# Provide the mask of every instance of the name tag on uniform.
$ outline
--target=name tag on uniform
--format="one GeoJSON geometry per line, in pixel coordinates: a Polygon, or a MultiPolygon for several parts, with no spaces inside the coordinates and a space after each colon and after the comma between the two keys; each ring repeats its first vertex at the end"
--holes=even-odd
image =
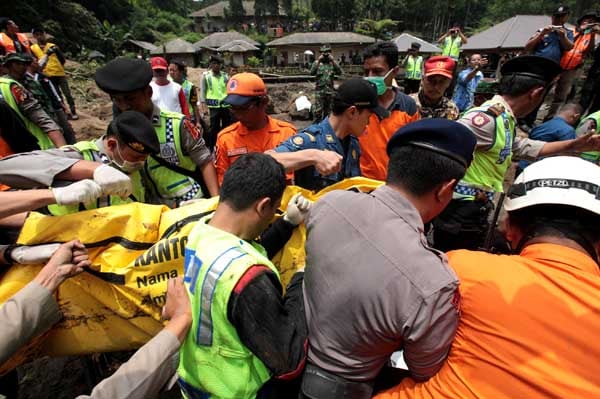
{"type": "Polygon", "coordinates": [[[246,147],[241,147],[239,148],[235,148],[227,151],[227,156],[231,157],[243,155],[248,153],[248,151],[246,147]]]}

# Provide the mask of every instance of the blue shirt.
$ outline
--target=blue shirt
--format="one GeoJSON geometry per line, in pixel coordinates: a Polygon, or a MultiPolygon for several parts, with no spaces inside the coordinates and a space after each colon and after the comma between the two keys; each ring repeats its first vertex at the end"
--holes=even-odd
{"type": "Polygon", "coordinates": [[[331,175],[325,176],[320,175],[314,166],[306,167],[295,171],[294,183],[299,186],[311,190],[319,190],[347,178],[361,175],[359,162],[360,156],[360,146],[357,138],[351,135],[342,140],[337,137],[329,122],[329,118],[327,117],[317,124],[312,125],[290,137],[273,150],[277,152],[294,152],[307,149],[311,149],[328,150],[336,152],[343,157],[342,164],[342,169],[337,173],[331,175]]]}
{"type": "MultiPolygon", "coordinates": [[[[535,140],[539,140],[547,142],[554,142],[575,139],[576,135],[575,128],[566,122],[566,120],[559,116],[557,116],[547,121],[534,128],[529,134],[529,138],[535,140]]],[[[519,161],[519,168],[522,169],[526,168],[531,162],[523,160],[519,161]]]]}
{"type": "Polygon", "coordinates": [[[453,99],[453,101],[457,106],[460,112],[463,112],[472,106],[474,101],[474,94],[480,80],[484,77],[482,72],[478,71],[470,81],[467,81],[467,77],[473,70],[473,68],[469,67],[459,73],[457,80],[457,84],[453,99]]]}
{"type": "MultiPolygon", "coordinates": [[[[536,47],[533,52],[533,55],[540,56],[550,59],[556,62],[556,63],[560,63],[560,58],[561,60],[563,50],[560,43],[560,38],[557,32],[551,32],[543,36],[542,40],[536,47]]],[[[574,36],[571,30],[565,28],[567,33],[566,35],[569,40],[573,42],[574,36]]]]}

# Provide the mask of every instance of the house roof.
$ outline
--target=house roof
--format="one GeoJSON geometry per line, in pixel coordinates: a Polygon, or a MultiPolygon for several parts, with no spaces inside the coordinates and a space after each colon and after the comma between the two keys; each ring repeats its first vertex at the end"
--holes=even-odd
{"type": "Polygon", "coordinates": [[[399,52],[406,52],[413,42],[417,42],[422,45],[419,50],[422,53],[434,53],[441,52],[441,49],[434,45],[418,37],[412,35],[408,33],[403,33],[392,40],[398,47],[399,52]]]}
{"type": "Polygon", "coordinates": [[[375,42],[374,38],[352,32],[308,32],[306,33],[294,33],[284,37],[276,39],[268,43],[267,46],[299,45],[317,45],[328,44],[332,45],[341,44],[367,44],[375,42]]]}
{"type": "MultiPolygon", "coordinates": [[[[229,7],[229,1],[221,1],[196,11],[188,15],[191,17],[197,18],[210,17],[216,17],[225,18],[225,9],[229,7]]],[[[254,17],[254,9],[255,1],[242,1],[245,16],[254,17]]],[[[280,4],[279,7],[279,16],[285,16],[286,12],[280,4]]],[[[268,12],[266,15],[270,15],[268,12]]]]}
{"type": "Polygon", "coordinates": [[[259,43],[244,35],[238,32],[233,31],[231,32],[218,32],[211,34],[203,39],[199,41],[194,43],[193,45],[196,50],[199,50],[203,48],[216,49],[229,43],[233,41],[241,40],[255,46],[259,46],[259,43]]]}
{"type": "Polygon", "coordinates": [[[163,54],[161,53],[170,54],[194,53],[197,51],[192,44],[180,38],[176,38],[166,43],[161,46],[158,46],[156,50],[150,52],[153,54],[163,54]]]}
{"type": "Polygon", "coordinates": [[[491,27],[468,38],[468,42],[461,48],[466,51],[481,50],[508,49],[522,49],[530,38],[538,29],[551,24],[551,17],[544,15],[517,15],[491,27]]]}
{"type": "Polygon", "coordinates": [[[219,52],[239,52],[258,51],[259,48],[243,40],[234,40],[216,49],[219,52]]]}
{"type": "Polygon", "coordinates": [[[126,41],[133,44],[136,46],[149,51],[154,51],[158,49],[158,47],[153,44],[148,42],[135,40],[130,39],[126,41]]]}

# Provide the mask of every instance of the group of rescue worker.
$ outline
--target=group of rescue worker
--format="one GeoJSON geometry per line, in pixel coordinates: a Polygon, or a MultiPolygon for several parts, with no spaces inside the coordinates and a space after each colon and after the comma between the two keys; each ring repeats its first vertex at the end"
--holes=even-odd
{"type": "MultiPolygon", "coordinates": [[[[399,70],[398,49],[393,42],[376,42],[364,51],[364,77],[345,80],[331,93],[329,112],[317,123],[297,132],[293,125],[268,116],[268,88],[258,75],[243,72],[227,78],[223,99],[203,98],[216,122],[222,106],[238,120],[216,134],[214,152],[206,142],[209,132],[180,113],[162,110],[152,100],[152,66],[143,59],[116,58],[95,71],[96,86],[109,95],[118,111],[101,138],[67,145],[50,121],[45,129],[34,124],[40,104],[13,74],[31,61],[19,52],[7,54],[3,62],[11,78],[1,78],[0,86],[11,116],[22,122],[37,151],[22,152],[6,141],[14,154],[0,160],[0,183],[18,191],[0,191],[0,214],[3,226],[22,226],[29,210],[41,210],[55,216],[136,201],[177,207],[219,195],[218,208],[200,219],[188,237],[182,277],[170,279],[163,314],[168,324],[113,375],[96,386],[89,397],[148,398],[176,382],[185,398],[436,398],[593,397],[600,396],[599,347],[594,339],[600,325],[598,313],[600,220],[600,166],[579,158],[581,152],[600,151],[600,138],[592,126],[578,138],[556,142],[538,141],[516,135],[517,120],[538,108],[562,71],[560,64],[540,56],[520,56],[503,63],[496,96],[460,114],[448,98],[438,108],[455,70],[455,59],[435,56],[425,62],[420,90],[411,97],[392,83],[399,70]],[[285,291],[272,258],[303,222],[306,228],[306,264],[295,273],[285,291]],[[315,192],[357,175],[385,182],[371,193],[332,190],[313,203],[299,193],[287,201],[282,217],[273,222],[289,183],[315,192]],[[502,205],[506,211],[504,235],[514,254],[509,256],[481,252],[496,227],[491,212],[502,205]],[[533,160],[514,181],[502,204],[497,201],[513,159],[533,160]],[[404,369],[390,367],[390,358],[403,358],[404,369]]],[[[5,245],[0,251],[4,264],[45,264],[37,277],[0,307],[0,361],[5,362],[18,348],[60,320],[60,307],[52,294],[60,284],[91,267],[85,245],[77,241],[40,248],[5,245]]],[[[203,84],[216,84],[221,75],[214,71],[203,84]]]]}

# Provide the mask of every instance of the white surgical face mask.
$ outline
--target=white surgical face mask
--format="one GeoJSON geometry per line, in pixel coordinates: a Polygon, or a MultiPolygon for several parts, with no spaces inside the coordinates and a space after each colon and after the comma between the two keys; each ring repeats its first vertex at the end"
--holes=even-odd
{"type": "Polygon", "coordinates": [[[117,153],[122,162],[121,164],[114,159],[111,161],[123,172],[127,174],[131,174],[138,170],[142,168],[145,162],[146,161],[141,161],[133,162],[125,160],[121,153],[118,144],[117,147],[117,153]]]}

